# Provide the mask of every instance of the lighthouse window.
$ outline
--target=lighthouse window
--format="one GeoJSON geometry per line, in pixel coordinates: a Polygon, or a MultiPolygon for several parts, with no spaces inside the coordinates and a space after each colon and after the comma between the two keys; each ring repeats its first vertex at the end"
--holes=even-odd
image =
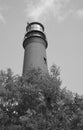
{"type": "Polygon", "coordinates": [[[45,57],[44,58],[44,63],[47,64],[47,61],[45,57]]]}

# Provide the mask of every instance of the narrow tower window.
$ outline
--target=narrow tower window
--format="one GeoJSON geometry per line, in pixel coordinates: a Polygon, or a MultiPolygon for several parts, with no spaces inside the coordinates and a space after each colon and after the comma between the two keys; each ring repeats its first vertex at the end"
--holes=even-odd
{"type": "Polygon", "coordinates": [[[45,57],[44,58],[44,62],[47,66],[47,61],[45,57]]]}

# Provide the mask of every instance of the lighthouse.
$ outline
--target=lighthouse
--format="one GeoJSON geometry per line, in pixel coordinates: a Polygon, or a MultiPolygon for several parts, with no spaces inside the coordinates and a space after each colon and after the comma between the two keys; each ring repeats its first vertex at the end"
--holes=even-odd
{"type": "Polygon", "coordinates": [[[48,46],[48,45],[44,29],[44,27],[41,23],[37,22],[31,22],[33,23],[28,23],[26,28],[26,32],[23,43],[24,52],[24,56],[23,69],[23,74],[26,74],[28,70],[35,68],[36,69],[40,68],[41,69],[43,73],[48,73],[47,58],[46,54],[46,50],[48,46]]]}

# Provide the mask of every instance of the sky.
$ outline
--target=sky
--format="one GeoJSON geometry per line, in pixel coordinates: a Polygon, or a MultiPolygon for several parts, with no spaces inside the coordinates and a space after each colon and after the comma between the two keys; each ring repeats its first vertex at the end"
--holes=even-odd
{"type": "Polygon", "coordinates": [[[62,88],[63,87],[67,87],[67,89],[73,92],[77,92],[79,94],[83,95],[83,0],[46,0],[46,2],[43,0],[31,0],[31,3],[30,0],[0,0],[0,70],[7,70],[7,68],[11,68],[15,75],[16,74],[22,74],[23,64],[24,54],[24,50],[22,46],[27,23],[27,22],[36,21],[40,22],[44,25],[45,29],[45,31],[48,43],[48,47],[46,51],[47,52],[48,68],[52,67],[50,66],[54,64],[55,64],[60,67],[61,71],[62,88]],[[35,18],[34,16],[36,16],[36,20],[35,18]]]}

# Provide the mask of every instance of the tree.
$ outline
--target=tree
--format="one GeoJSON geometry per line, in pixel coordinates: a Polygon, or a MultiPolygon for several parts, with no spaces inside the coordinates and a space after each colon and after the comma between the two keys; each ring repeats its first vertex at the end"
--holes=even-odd
{"type": "Polygon", "coordinates": [[[82,130],[83,128],[83,97],[76,94],[76,95],[65,89],[67,88],[62,89],[60,88],[61,84],[60,75],[60,68],[58,68],[54,64],[51,68],[51,69],[49,74],[43,74],[41,70],[42,69],[35,69],[29,70],[26,75],[20,76],[13,76],[13,74],[11,70],[10,70],[6,72],[1,71],[0,76],[0,130],[61,130],[82,130]]]}

